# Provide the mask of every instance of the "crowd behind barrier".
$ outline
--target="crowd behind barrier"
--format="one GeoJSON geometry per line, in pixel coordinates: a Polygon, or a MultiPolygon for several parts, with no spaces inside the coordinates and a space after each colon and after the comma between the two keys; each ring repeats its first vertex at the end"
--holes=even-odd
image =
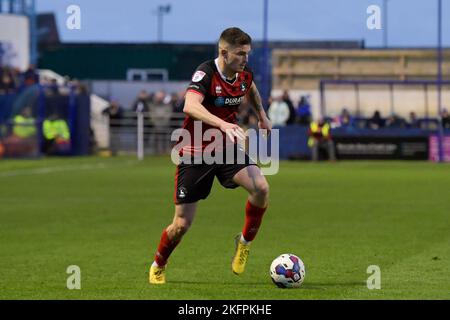
{"type": "MultiPolygon", "coordinates": [[[[12,68],[0,67],[0,156],[12,156],[46,154],[78,154],[74,149],[90,150],[83,153],[96,152],[94,136],[85,109],[80,119],[80,108],[75,106],[81,103],[89,108],[87,87],[78,81],[66,78],[62,84],[51,78],[40,78],[34,67],[30,66],[24,73],[12,68]],[[85,122],[84,127],[88,127],[88,134],[74,136],[82,118],[85,122]]],[[[376,109],[371,117],[363,117],[352,113],[344,105],[339,115],[326,115],[319,117],[313,115],[309,95],[302,96],[296,101],[292,100],[288,91],[284,91],[281,95],[270,97],[266,105],[267,113],[274,127],[280,129],[280,138],[287,141],[281,145],[280,155],[284,158],[319,158],[320,149],[325,149],[329,159],[334,160],[336,156],[333,144],[334,136],[408,136],[420,134],[424,135],[439,130],[441,123],[445,131],[450,129],[450,115],[445,107],[437,118],[419,118],[412,109],[407,119],[395,114],[383,115],[376,109]]],[[[185,116],[183,112],[185,91],[170,93],[164,91],[150,92],[142,89],[137,95],[134,102],[128,106],[122,106],[114,96],[107,100],[109,105],[102,111],[102,115],[109,120],[109,150],[113,156],[121,152],[135,152],[137,143],[137,113],[142,112],[144,120],[144,142],[146,154],[168,154],[174,144],[170,137],[174,129],[181,127],[185,116]]],[[[244,128],[258,128],[258,118],[245,99],[238,112],[238,122],[244,128]]]]}
{"type": "Polygon", "coordinates": [[[92,141],[89,136],[89,113],[90,106],[88,93],[86,87],[78,81],[66,78],[64,83],[57,83],[56,79],[40,77],[32,65],[26,71],[21,73],[12,68],[0,67],[0,157],[18,157],[22,158],[37,157],[43,154],[50,155],[80,155],[89,153],[89,145],[92,141]]]}

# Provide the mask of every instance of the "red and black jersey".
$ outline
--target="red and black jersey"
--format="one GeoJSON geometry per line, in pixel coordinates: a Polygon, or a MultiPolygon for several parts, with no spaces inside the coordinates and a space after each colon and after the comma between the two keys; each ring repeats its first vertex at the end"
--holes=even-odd
{"type": "MultiPolygon", "coordinates": [[[[193,92],[205,96],[202,105],[211,113],[227,122],[236,123],[237,119],[238,108],[243,101],[245,96],[249,91],[253,81],[253,72],[246,66],[244,71],[237,73],[234,79],[228,81],[218,68],[218,59],[214,59],[203,63],[197,68],[187,89],[187,92],[193,92]]],[[[183,124],[183,128],[188,130],[193,135],[194,120],[187,115],[183,124]]],[[[202,123],[202,133],[213,127],[205,123],[202,123]]],[[[209,143],[202,143],[202,149],[208,144],[209,143]]]]}

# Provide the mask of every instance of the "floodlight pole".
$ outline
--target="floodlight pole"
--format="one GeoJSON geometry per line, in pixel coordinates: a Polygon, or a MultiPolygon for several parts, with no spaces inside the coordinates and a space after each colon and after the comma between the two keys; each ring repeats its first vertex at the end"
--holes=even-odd
{"type": "MultiPolygon", "coordinates": [[[[30,64],[37,66],[38,60],[38,38],[37,34],[38,28],[37,21],[36,4],[36,0],[30,0],[29,10],[26,10],[28,14],[29,19],[30,23],[30,64]]],[[[23,6],[23,10],[25,10],[25,9],[23,6]]]]}
{"type": "Polygon", "coordinates": [[[159,5],[157,9],[156,16],[157,14],[157,42],[161,43],[163,40],[163,16],[166,14],[170,13],[171,7],[170,5],[165,6],[161,5],[159,5]]]}
{"type": "Polygon", "coordinates": [[[383,41],[383,47],[386,49],[388,46],[388,0],[383,0],[383,41]]]}
{"type": "Polygon", "coordinates": [[[442,62],[443,58],[442,45],[442,0],[438,0],[438,36],[437,59],[437,95],[438,111],[438,115],[440,120],[439,131],[438,143],[439,155],[439,162],[444,162],[444,152],[443,148],[444,138],[444,132],[442,120],[441,116],[442,114],[442,96],[441,92],[442,88],[442,62]]]}
{"type": "Polygon", "coordinates": [[[268,101],[270,95],[269,80],[268,72],[269,62],[269,57],[268,34],[268,0],[263,0],[263,35],[262,48],[261,73],[261,93],[264,106],[268,101]]]}

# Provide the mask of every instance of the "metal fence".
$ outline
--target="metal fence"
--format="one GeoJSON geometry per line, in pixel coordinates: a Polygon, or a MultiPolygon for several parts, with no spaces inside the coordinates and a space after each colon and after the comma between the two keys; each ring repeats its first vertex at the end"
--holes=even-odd
{"type": "Polygon", "coordinates": [[[174,143],[171,140],[171,135],[174,130],[181,127],[185,117],[185,113],[173,113],[166,120],[152,118],[148,113],[142,113],[142,122],[139,123],[138,113],[131,111],[127,111],[122,114],[121,119],[109,119],[109,145],[112,155],[138,153],[139,141],[139,131],[142,135],[142,150],[145,155],[158,155],[169,154],[174,143]]]}

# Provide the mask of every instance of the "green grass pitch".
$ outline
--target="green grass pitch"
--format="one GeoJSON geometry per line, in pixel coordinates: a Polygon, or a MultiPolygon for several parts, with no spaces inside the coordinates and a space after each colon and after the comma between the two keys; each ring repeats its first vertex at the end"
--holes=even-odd
{"type": "Polygon", "coordinates": [[[450,165],[421,162],[345,162],[329,163],[281,162],[279,174],[268,177],[270,187],[270,204],[260,231],[253,244],[246,272],[241,276],[232,275],[230,266],[234,248],[233,238],[243,227],[246,192],[242,189],[230,190],[222,189],[217,180],[208,200],[200,202],[194,224],[170,259],[167,276],[168,283],[163,286],[150,286],[147,281],[149,267],[162,230],[171,221],[173,214],[173,198],[174,166],[168,157],[148,158],[141,163],[130,157],[106,158],[87,158],[53,159],[18,161],[0,160],[0,299],[450,299],[450,165]],[[268,273],[271,260],[283,253],[294,253],[301,257],[306,266],[306,280],[300,289],[279,289],[272,284],[268,273]],[[369,290],[366,285],[368,265],[379,265],[381,272],[381,290],[369,290]],[[68,265],[78,265],[81,269],[81,290],[67,290],[68,265]]]}

